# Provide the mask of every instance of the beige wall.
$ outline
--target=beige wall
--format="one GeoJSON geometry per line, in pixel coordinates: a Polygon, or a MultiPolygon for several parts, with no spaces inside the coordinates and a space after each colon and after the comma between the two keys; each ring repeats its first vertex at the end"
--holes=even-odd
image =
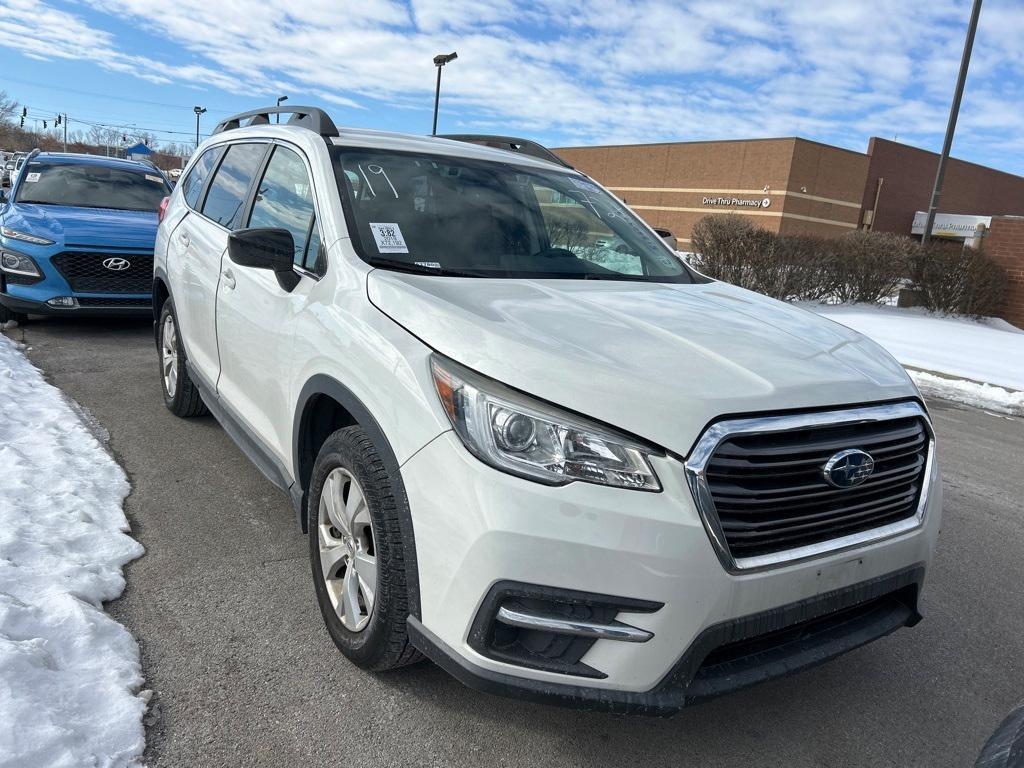
{"type": "Polygon", "coordinates": [[[744,214],[761,227],[774,231],[839,235],[857,226],[868,165],[867,156],[796,138],[568,148],[554,150],[570,163],[611,189],[653,226],[671,228],[685,250],[694,223],[708,214],[733,212],[744,214]],[[732,205],[731,200],[770,201],[767,207],[732,205]],[[727,204],[705,204],[705,198],[727,198],[727,204]]]}

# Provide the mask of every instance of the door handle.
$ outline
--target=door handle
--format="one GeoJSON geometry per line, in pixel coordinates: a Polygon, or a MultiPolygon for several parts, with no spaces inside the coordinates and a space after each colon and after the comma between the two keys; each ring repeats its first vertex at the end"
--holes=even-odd
{"type": "Polygon", "coordinates": [[[222,271],[222,276],[224,285],[227,290],[234,289],[236,285],[236,281],[232,271],[229,269],[222,271]]]}
{"type": "Polygon", "coordinates": [[[179,233],[178,237],[179,241],[184,247],[188,247],[190,244],[190,238],[187,232],[183,232],[185,231],[179,233]]]}

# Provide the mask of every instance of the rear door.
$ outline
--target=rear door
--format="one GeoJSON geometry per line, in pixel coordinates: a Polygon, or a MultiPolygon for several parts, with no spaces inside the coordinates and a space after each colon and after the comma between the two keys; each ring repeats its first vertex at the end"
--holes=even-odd
{"type": "Polygon", "coordinates": [[[238,227],[250,188],[269,147],[268,142],[243,142],[229,145],[224,152],[215,173],[206,185],[196,213],[189,213],[172,235],[172,246],[181,253],[180,282],[175,295],[183,341],[190,363],[207,386],[215,386],[220,368],[216,334],[216,296],[229,234],[232,229],[238,227]]]}
{"type": "Polygon", "coordinates": [[[325,270],[315,210],[314,195],[307,159],[294,146],[276,143],[264,168],[243,226],[255,228],[282,228],[291,232],[295,249],[295,270],[301,277],[299,284],[290,292],[283,290],[272,271],[238,266],[225,257],[217,300],[217,334],[221,368],[218,390],[222,400],[276,456],[283,465],[289,465],[292,412],[288,388],[295,318],[306,305],[311,290],[325,270]]]}

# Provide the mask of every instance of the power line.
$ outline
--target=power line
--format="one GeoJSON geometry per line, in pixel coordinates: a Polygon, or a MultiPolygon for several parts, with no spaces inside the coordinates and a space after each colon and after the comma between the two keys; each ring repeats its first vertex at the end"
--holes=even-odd
{"type": "Polygon", "coordinates": [[[107,123],[82,119],[57,110],[49,111],[35,111],[39,108],[31,108],[24,118],[39,121],[51,121],[59,114],[67,114],[67,121],[93,127],[97,127],[137,134],[144,133],[155,133],[193,137],[195,132],[165,129],[142,126],[132,123],[107,123]]]}
{"type": "MultiPolygon", "coordinates": [[[[193,105],[173,104],[132,98],[82,90],[75,88],[68,88],[22,79],[10,77],[5,75],[3,80],[55,91],[59,91],[79,95],[84,95],[116,101],[143,104],[151,106],[158,106],[176,109],[191,110],[193,105]]],[[[221,107],[212,107],[208,111],[225,114],[233,114],[238,111],[221,107]]]]}

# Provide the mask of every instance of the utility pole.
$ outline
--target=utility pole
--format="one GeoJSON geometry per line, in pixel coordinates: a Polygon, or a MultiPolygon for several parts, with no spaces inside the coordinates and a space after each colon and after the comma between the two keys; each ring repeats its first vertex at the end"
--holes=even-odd
{"type": "Polygon", "coordinates": [[[930,241],[943,184],[945,171],[954,135],[971,56],[981,8],[982,0],[974,0],[968,29],[946,131],[942,151],[940,156],[933,190],[922,237],[922,245],[927,246],[930,241]]]}

